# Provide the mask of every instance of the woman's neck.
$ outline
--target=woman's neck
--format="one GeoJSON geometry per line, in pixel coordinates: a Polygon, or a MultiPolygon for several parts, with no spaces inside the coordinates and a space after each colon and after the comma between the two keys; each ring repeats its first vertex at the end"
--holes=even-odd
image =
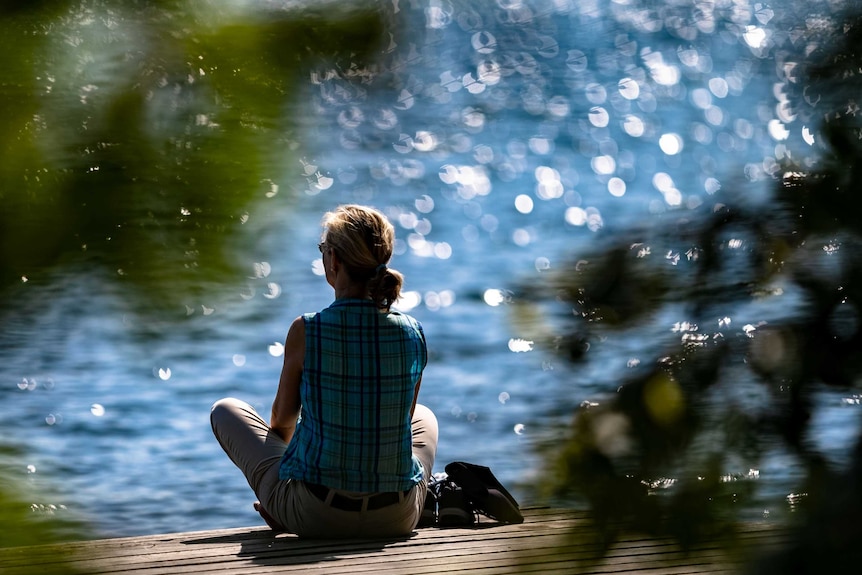
{"type": "Polygon", "coordinates": [[[334,251],[330,255],[330,268],[327,274],[327,280],[334,289],[336,299],[371,299],[366,284],[354,281],[334,251]]]}
{"type": "Polygon", "coordinates": [[[370,299],[367,291],[364,286],[349,285],[342,288],[335,287],[335,299],[370,299]]]}

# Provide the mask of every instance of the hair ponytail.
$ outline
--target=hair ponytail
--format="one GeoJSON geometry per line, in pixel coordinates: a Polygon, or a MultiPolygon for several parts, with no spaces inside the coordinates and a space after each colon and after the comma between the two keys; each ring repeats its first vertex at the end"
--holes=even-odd
{"type": "Polygon", "coordinates": [[[403,274],[384,265],[382,265],[377,268],[375,275],[369,280],[368,285],[369,294],[372,300],[378,308],[385,311],[389,311],[391,307],[400,296],[400,292],[403,282],[403,274]]]}

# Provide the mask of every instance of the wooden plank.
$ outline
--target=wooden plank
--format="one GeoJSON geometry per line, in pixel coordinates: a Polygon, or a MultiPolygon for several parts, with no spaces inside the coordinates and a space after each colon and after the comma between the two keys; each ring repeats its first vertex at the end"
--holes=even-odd
{"type": "MultiPolygon", "coordinates": [[[[473,560],[479,549],[482,563],[493,567],[501,564],[491,562],[504,555],[506,564],[512,562],[512,552],[522,552],[516,560],[537,563],[540,557],[560,555],[558,538],[547,540],[533,538],[528,544],[506,543],[492,545],[481,539],[454,544],[441,543],[436,545],[412,546],[406,550],[383,546],[379,548],[344,550],[335,553],[322,549],[297,555],[285,552],[285,547],[275,545],[268,551],[249,552],[231,547],[211,549],[212,553],[194,554],[176,552],[172,554],[160,553],[155,556],[129,561],[120,548],[98,559],[90,558],[82,561],[89,566],[108,565],[103,572],[129,572],[134,569],[150,572],[205,572],[210,568],[221,572],[238,567],[245,568],[245,562],[276,566],[304,565],[308,571],[327,567],[336,559],[341,567],[350,572],[376,571],[382,562],[389,567],[396,567],[401,563],[408,564],[407,571],[418,573],[420,567],[428,567],[428,572],[439,572],[439,565],[455,563],[475,570],[477,566],[473,560]]],[[[610,554],[604,565],[625,565],[632,562],[644,563],[650,561],[666,562],[676,557],[661,547],[657,550],[645,546],[626,551],[619,549],[610,554]]],[[[569,547],[565,555],[565,561],[581,560],[591,555],[576,547],[569,547]]]]}
{"type": "MultiPolygon", "coordinates": [[[[421,557],[431,571],[438,571],[440,565],[472,559],[480,549],[483,562],[487,563],[499,555],[522,551],[522,556],[533,562],[540,556],[559,554],[559,539],[545,536],[535,536],[528,542],[512,540],[495,543],[482,539],[469,539],[455,543],[403,547],[387,546],[333,550],[324,548],[309,549],[304,553],[291,553],[292,549],[273,543],[272,548],[250,551],[230,546],[216,545],[215,548],[208,546],[203,553],[179,551],[129,558],[120,547],[99,558],[90,557],[81,561],[91,566],[108,564],[103,571],[128,572],[133,569],[155,572],[163,569],[175,572],[180,568],[192,572],[203,572],[208,565],[221,572],[243,563],[242,558],[253,563],[288,565],[305,565],[307,569],[326,567],[334,560],[338,560],[341,566],[351,572],[362,572],[369,564],[375,571],[382,561],[393,568],[401,562],[407,562],[410,572],[417,572],[416,557],[421,557]]],[[[605,563],[623,565],[627,562],[667,561],[675,557],[663,544],[612,550],[605,563]]],[[[566,555],[567,561],[589,558],[592,550],[569,546],[566,555]]]]}
{"type": "MultiPolygon", "coordinates": [[[[427,528],[419,530],[411,537],[395,540],[367,540],[347,541],[303,540],[290,535],[275,535],[265,527],[76,542],[60,546],[0,549],[0,573],[49,573],[55,568],[58,554],[44,552],[60,550],[77,567],[87,573],[146,575],[177,574],[212,575],[246,575],[299,572],[321,575],[344,573],[356,575],[384,572],[395,575],[434,575],[458,573],[487,574],[570,572],[604,574],[709,574],[733,572],[734,562],[719,544],[703,545],[686,554],[669,541],[630,535],[621,538],[603,559],[596,561],[596,546],[588,537],[591,531],[583,513],[564,510],[534,509],[525,512],[525,523],[520,525],[499,525],[485,521],[472,528],[444,529],[427,528]]],[[[779,532],[754,525],[740,535],[740,541],[752,547],[772,545],[781,540],[779,532]]]]}

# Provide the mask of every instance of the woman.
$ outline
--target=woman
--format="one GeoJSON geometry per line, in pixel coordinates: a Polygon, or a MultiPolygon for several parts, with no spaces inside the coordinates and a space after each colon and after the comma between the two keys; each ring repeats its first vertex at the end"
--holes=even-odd
{"type": "Polygon", "coordinates": [[[364,206],[346,205],[324,215],[321,251],[327,281],[335,290],[335,301],[322,311],[299,316],[287,333],[283,366],[269,425],[247,403],[230,398],[216,402],[210,415],[214,434],[230,458],[243,472],[259,500],[254,506],[273,529],[294,533],[302,537],[385,537],[406,535],[414,529],[421,514],[437,447],[437,420],[431,411],[416,402],[427,354],[423,330],[415,318],[389,309],[399,296],[403,276],[387,266],[393,252],[394,228],[382,213],[364,206]]]}

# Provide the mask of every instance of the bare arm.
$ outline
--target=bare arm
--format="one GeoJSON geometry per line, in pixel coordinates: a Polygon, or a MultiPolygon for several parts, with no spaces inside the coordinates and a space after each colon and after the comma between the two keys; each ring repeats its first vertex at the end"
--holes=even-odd
{"type": "Polygon", "coordinates": [[[301,405],[299,388],[302,374],[305,351],[305,331],[303,319],[299,317],[292,324],[288,332],[284,348],[284,361],[277,392],[273,403],[270,424],[271,429],[276,433],[286,442],[290,442],[294,432],[299,415],[301,405]]]}

